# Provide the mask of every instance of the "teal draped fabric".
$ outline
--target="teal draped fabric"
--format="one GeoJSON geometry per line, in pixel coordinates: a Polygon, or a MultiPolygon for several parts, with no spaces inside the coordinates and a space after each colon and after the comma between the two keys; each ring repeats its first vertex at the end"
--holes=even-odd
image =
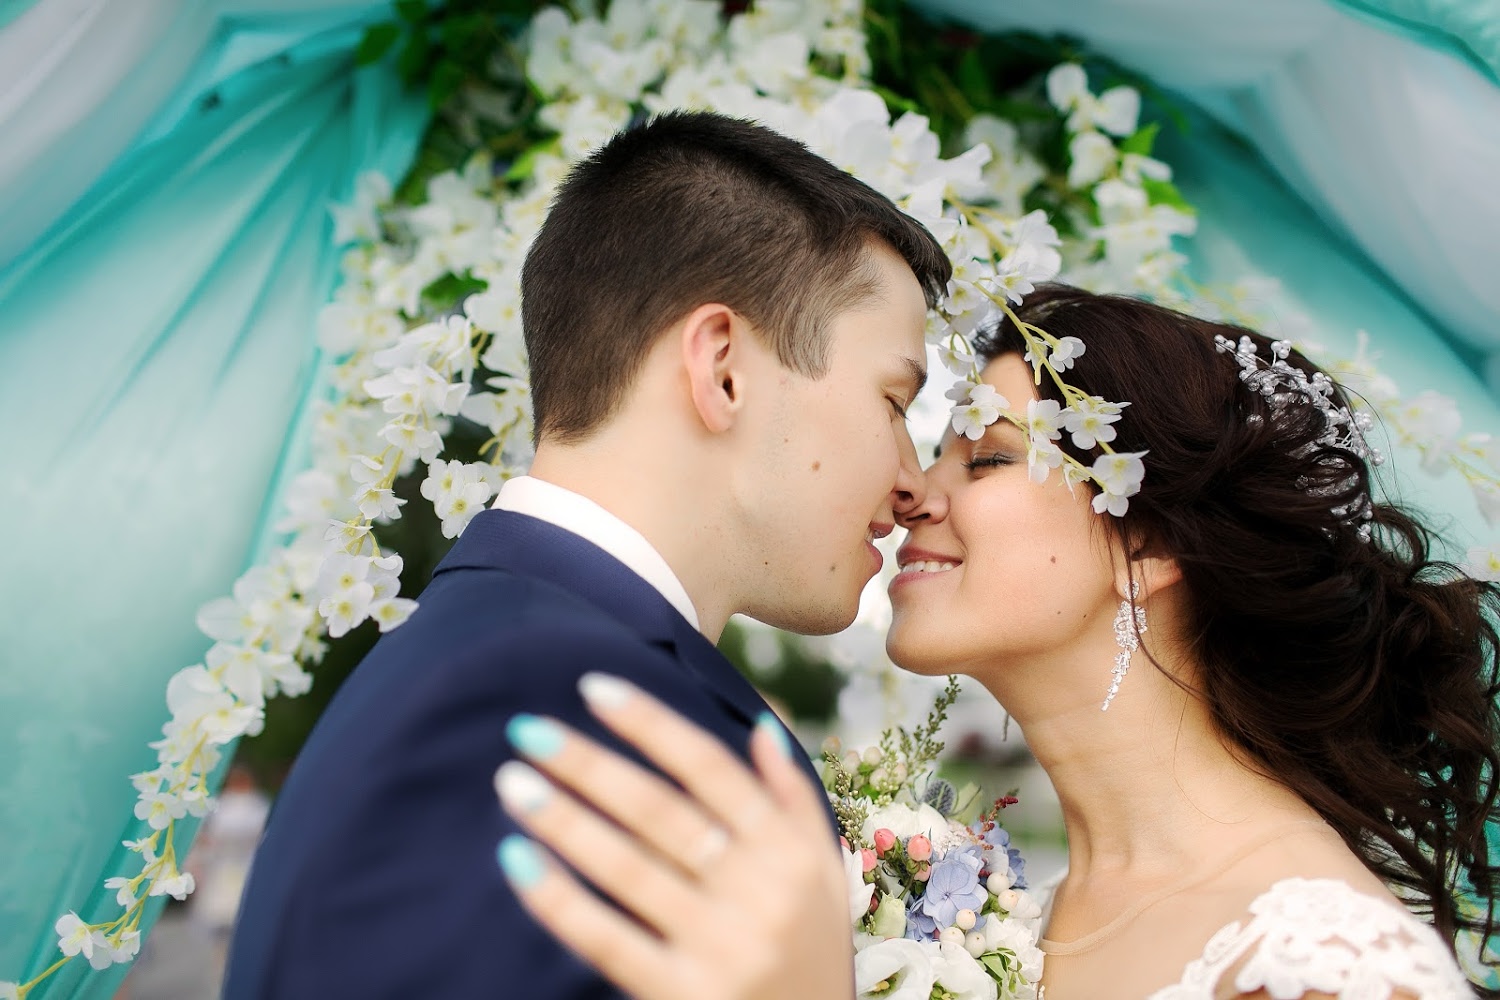
{"type": "Polygon", "coordinates": [[[1482,70],[1495,82],[1500,83],[1500,0],[1331,0],[1338,6],[1435,48],[1453,52],[1482,70]]]}
{"type": "MultiPolygon", "coordinates": [[[[0,980],[29,980],[58,957],[52,923],[69,909],[92,921],[119,914],[104,878],[139,871],[139,859],[120,845],[148,829],[134,819],[130,773],[154,766],[153,741],[166,718],[165,683],[174,672],[200,659],[210,643],[194,626],[196,608],[227,589],[268,545],[276,491],[303,440],[316,363],[315,320],[337,276],[327,206],[348,195],[355,175],[370,168],[402,176],[426,124],[427,110],[383,69],[355,70],[351,54],[367,20],[386,14],[386,4],[372,0],[328,16],[225,20],[170,102],[156,109],[139,139],[45,235],[0,272],[0,426],[6,427],[6,469],[0,477],[0,886],[0,980]]],[[[48,999],[111,996],[128,967],[97,973],[77,958],[33,996],[48,999]]]]}
{"type": "MultiPolygon", "coordinates": [[[[1358,250],[1330,231],[1275,175],[1261,159],[1224,130],[1201,118],[1186,136],[1164,130],[1158,153],[1174,166],[1175,177],[1186,198],[1199,209],[1199,231],[1184,245],[1195,281],[1222,288],[1253,272],[1277,278],[1290,304],[1314,322],[1312,338],[1330,355],[1352,359],[1357,351],[1358,331],[1366,331],[1379,368],[1408,395],[1432,388],[1456,400],[1468,430],[1500,430],[1500,406],[1477,375],[1437,335],[1420,305],[1407,299],[1358,250]]],[[[1469,547],[1493,541],[1497,532],[1484,523],[1467,483],[1454,472],[1435,476],[1420,469],[1415,451],[1386,448],[1394,459],[1379,473],[1388,496],[1423,510],[1440,529],[1448,557],[1461,561],[1469,547]]]]}
{"type": "Polygon", "coordinates": [[[24,13],[28,9],[36,4],[39,0],[0,0],[0,30],[24,13]]]}

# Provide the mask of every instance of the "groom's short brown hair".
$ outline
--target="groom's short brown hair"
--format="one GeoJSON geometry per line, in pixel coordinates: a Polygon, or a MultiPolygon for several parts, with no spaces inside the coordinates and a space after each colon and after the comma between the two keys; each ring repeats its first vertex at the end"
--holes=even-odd
{"type": "Polygon", "coordinates": [[[722,302],[746,318],[767,341],[785,367],[815,379],[826,372],[829,320],[859,303],[876,289],[868,254],[870,241],[883,242],[905,259],[933,306],[952,273],[948,258],[930,233],[881,194],[789,137],[748,122],[706,112],[673,112],[622,131],[576,166],[562,184],[522,269],[522,312],[538,436],[573,442],[589,436],[617,410],[656,339],[665,329],[703,303],[722,302]]]}

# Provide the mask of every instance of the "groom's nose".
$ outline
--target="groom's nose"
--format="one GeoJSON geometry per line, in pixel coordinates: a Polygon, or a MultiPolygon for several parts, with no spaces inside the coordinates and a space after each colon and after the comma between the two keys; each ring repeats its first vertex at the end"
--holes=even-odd
{"type": "Polygon", "coordinates": [[[893,491],[893,512],[898,522],[910,511],[920,507],[925,501],[927,493],[926,477],[913,442],[904,428],[899,436],[900,463],[893,491]]]}

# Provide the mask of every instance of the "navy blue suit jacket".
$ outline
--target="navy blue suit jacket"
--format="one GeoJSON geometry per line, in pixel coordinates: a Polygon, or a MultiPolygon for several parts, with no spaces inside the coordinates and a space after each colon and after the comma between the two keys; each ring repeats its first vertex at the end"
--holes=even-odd
{"type": "Polygon", "coordinates": [[[717,735],[743,758],[751,726],[766,705],[727,660],[648,583],[598,547],[566,530],[518,513],[486,510],[477,516],[438,568],[411,620],[381,639],[344,684],[311,735],[278,798],[248,881],[226,973],[224,1000],[300,1000],[304,998],[516,998],[520,1000],[579,1000],[622,996],[537,926],[514,898],[494,861],[498,840],[517,828],[497,805],[492,774],[512,753],[503,733],[508,718],[521,711],[553,715],[617,748],[622,746],[586,713],[576,689],[577,677],[593,669],[626,677],[717,735]]]}

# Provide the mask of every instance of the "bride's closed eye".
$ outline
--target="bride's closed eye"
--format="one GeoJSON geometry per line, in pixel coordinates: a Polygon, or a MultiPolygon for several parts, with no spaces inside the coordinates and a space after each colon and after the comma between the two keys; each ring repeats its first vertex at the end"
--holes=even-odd
{"type": "Polygon", "coordinates": [[[963,464],[966,469],[972,472],[980,469],[1005,466],[1015,464],[1015,459],[1008,455],[1000,453],[986,455],[977,455],[963,464]]]}

